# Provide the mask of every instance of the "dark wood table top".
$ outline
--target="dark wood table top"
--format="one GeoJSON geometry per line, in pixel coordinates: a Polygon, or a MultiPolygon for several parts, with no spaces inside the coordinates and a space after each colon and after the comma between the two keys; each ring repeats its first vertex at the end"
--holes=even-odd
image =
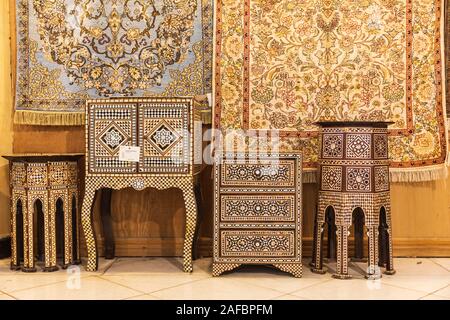
{"type": "Polygon", "coordinates": [[[16,154],[13,153],[9,154],[3,154],[2,157],[10,161],[34,162],[51,161],[75,161],[79,159],[85,155],[84,153],[16,153],[16,154]]]}

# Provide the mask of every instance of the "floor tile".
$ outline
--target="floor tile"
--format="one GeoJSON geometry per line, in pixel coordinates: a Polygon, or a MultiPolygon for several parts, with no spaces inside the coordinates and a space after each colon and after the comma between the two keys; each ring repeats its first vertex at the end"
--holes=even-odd
{"type": "Polygon", "coordinates": [[[419,275],[423,276],[434,275],[448,275],[448,271],[444,268],[438,265],[428,258],[395,258],[394,261],[394,268],[396,271],[396,275],[400,276],[407,275],[414,275],[412,276],[419,275]]]}
{"type": "Polygon", "coordinates": [[[27,273],[20,270],[10,270],[10,259],[0,259],[0,276],[5,275],[21,275],[28,276],[32,275],[51,274],[66,274],[75,270],[81,274],[86,275],[92,275],[96,273],[102,273],[110,267],[115,261],[115,259],[111,260],[107,260],[103,258],[99,258],[98,267],[98,271],[94,272],[86,271],[87,260],[83,257],[81,265],[72,265],[67,268],[69,269],[63,269],[59,266],[59,270],[54,272],[48,273],[42,271],[44,265],[41,263],[36,264],[37,271],[34,273],[27,273]]]}
{"type": "Polygon", "coordinates": [[[99,258],[99,272],[87,272],[84,267],[86,260],[83,258],[83,265],[70,267],[70,269],[49,273],[42,272],[30,273],[9,270],[10,259],[0,259],[0,299],[13,299],[9,295],[23,299],[202,299],[358,299],[450,299],[450,272],[448,266],[450,259],[442,258],[396,258],[394,263],[397,274],[392,276],[384,275],[380,280],[370,281],[364,279],[367,263],[349,262],[349,273],[354,276],[352,280],[337,280],[330,277],[337,267],[335,261],[324,263],[329,272],[323,275],[314,274],[310,270],[308,258],[303,260],[303,277],[298,279],[273,267],[255,266],[245,266],[216,278],[211,276],[211,257],[194,261],[194,272],[189,274],[182,271],[182,259],[178,257],[174,258],[149,257],[151,258],[118,258],[111,260],[99,258]],[[81,289],[75,288],[79,282],[81,289]]]}
{"type": "Polygon", "coordinates": [[[245,266],[230,272],[226,273],[220,276],[220,278],[237,280],[254,285],[275,290],[284,293],[288,293],[299,290],[306,287],[326,281],[330,281],[331,277],[326,275],[319,275],[311,273],[308,268],[304,268],[302,278],[294,278],[291,274],[280,271],[278,269],[262,266],[245,266]]]}
{"type": "Polygon", "coordinates": [[[386,284],[408,289],[416,290],[431,293],[435,291],[443,288],[450,284],[450,274],[448,275],[433,275],[425,276],[419,275],[415,276],[411,275],[406,276],[402,275],[391,275],[393,276],[386,275],[382,275],[381,282],[386,284]]]}
{"type": "Polygon", "coordinates": [[[181,273],[179,274],[144,274],[136,275],[132,274],[124,275],[103,275],[102,278],[104,279],[144,293],[149,293],[173,287],[208,277],[207,275],[199,274],[191,273],[193,274],[185,274],[181,273]]]}
{"type": "Polygon", "coordinates": [[[433,293],[433,294],[444,297],[449,298],[450,298],[450,285],[446,287],[433,293]]]}
{"type": "Polygon", "coordinates": [[[4,294],[0,294],[0,300],[15,300],[14,298],[8,295],[4,294]]]}
{"type": "Polygon", "coordinates": [[[123,299],[139,295],[140,292],[121,286],[95,276],[89,276],[91,277],[80,278],[79,286],[75,283],[71,283],[70,286],[65,282],[48,285],[33,289],[28,289],[14,292],[10,294],[19,299],[63,300],[79,300],[83,299],[90,300],[123,299]]]}
{"type": "Polygon", "coordinates": [[[443,297],[432,294],[430,295],[428,295],[424,297],[420,298],[420,300],[450,300],[450,298],[443,297]]]}
{"type": "Polygon", "coordinates": [[[268,299],[272,299],[280,296],[280,292],[273,290],[264,288],[239,281],[223,278],[209,278],[192,282],[176,287],[152,293],[152,295],[163,299],[172,299],[176,300],[185,299],[191,299],[196,300],[200,299],[209,300],[234,300],[259,299],[263,300],[268,299]]]}
{"type": "MultiPolygon", "coordinates": [[[[118,258],[115,262],[105,273],[105,275],[120,275],[157,273],[170,274],[183,274],[183,258],[173,257],[148,257],[146,258],[118,258]]],[[[211,259],[201,259],[194,262],[194,273],[209,273],[208,267],[211,263],[211,259]]]]}
{"type": "Polygon", "coordinates": [[[277,297],[272,300],[308,300],[310,299],[299,297],[300,296],[288,295],[284,295],[277,297]]]}
{"type": "Polygon", "coordinates": [[[142,294],[144,295],[140,295],[127,298],[124,300],[159,300],[159,299],[153,296],[146,294],[142,294]]]}
{"type": "Polygon", "coordinates": [[[305,298],[317,300],[344,299],[361,300],[365,299],[372,300],[380,300],[403,299],[418,299],[426,295],[426,292],[405,289],[387,285],[377,280],[372,281],[359,279],[343,280],[333,279],[333,280],[318,284],[295,292],[290,294],[305,298]]]}
{"type": "Polygon", "coordinates": [[[8,293],[20,290],[38,287],[45,285],[57,283],[62,282],[67,282],[72,280],[67,274],[57,272],[59,273],[44,273],[40,274],[34,273],[25,275],[21,273],[18,274],[14,273],[10,275],[0,275],[0,290],[4,292],[8,293]]]}
{"type": "Polygon", "coordinates": [[[91,275],[95,274],[96,273],[103,273],[107,271],[118,259],[119,258],[110,259],[106,259],[102,257],[100,257],[98,261],[98,270],[94,272],[88,271],[86,271],[87,259],[85,258],[82,259],[82,263],[80,266],[81,271],[84,272],[88,273],[91,275]]]}
{"type": "Polygon", "coordinates": [[[444,268],[450,272],[450,258],[431,258],[431,260],[444,268]]]}

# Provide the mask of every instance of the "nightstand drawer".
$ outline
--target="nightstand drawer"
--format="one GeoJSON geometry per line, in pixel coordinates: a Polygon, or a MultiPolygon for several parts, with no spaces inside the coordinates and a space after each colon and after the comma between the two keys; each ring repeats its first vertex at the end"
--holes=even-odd
{"type": "Polygon", "coordinates": [[[221,195],[220,198],[221,217],[220,221],[225,222],[245,222],[249,221],[280,222],[294,222],[297,208],[295,194],[280,195],[262,194],[253,195],[249,194],[244,194],[240,195],[221,195]]]}
{"type": "Polygon", "coordinates": [[[224,162],[221,166],[221,186],[228,187],[290,187],[294,188],[296,186],[297,168],[295,159],[281,159],[278,161],[274,161],[273,159],[268,161],[262,160],[255,161],[253,160],[248,160],[244,163],[240,163],[235,160],[224,160],[224,162]]]}
{"type": "Polygon", "coordinates": [[[280,257],[294,257],[296,254],[296,230],[221,230],[220,235],[221,246],[220,255],[222,257],[266,257],[271,258],[280,257]]]}

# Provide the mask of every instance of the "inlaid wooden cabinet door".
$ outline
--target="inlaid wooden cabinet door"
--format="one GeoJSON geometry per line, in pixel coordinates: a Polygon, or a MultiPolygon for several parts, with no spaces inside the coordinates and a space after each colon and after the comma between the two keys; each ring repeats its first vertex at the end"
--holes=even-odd
{"type": "Polygon", "coordinates": [[[148,98],[146,102],[140,102],[139,107],[139,144],[141,148],[141,157],[139,165],[139,172],[143,173],[164,174],[190,174],[192,167],[192,158],[193,132],[191,132],[192,114],[192,99],[188,98],[148,98]]]}
{"type": "Polygon", "coordinates": [[[137,172],[137,162],[119,161],[119,151],[121,146],[137,146],[137,103],[132,102],[128,103],[120,102],[115,103],[111,101],[107,103],[98,103],[94,102],[88,102],[87,108],[88,124],[87,132],[89,165],[88,169],[90,173],[132,173],[137,172]]]}

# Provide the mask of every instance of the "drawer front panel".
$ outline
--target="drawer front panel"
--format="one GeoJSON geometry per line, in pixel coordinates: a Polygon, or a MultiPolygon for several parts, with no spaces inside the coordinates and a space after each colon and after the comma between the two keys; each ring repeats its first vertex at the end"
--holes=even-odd
{"type": "Polygon", "coordinates": [[[280,231],[274,230],[262,230],[258,231],[252,230],[221,230],[220,235],[221,247],[221,251],[220,255],[223,257],[295,257],[295,230],[284,230],[280,231]]]}
{"type": "Polygon", "coordinates": [[[277,221],[294,222],[295,212],[296,208],[295,201],[295,195],[221,195],[220,201],[221,211],[221,221],[226,222],[243,221],[241,222],[249,221],[270,222],[277,221]]]}
{"type": "Polygon", "coordinates": [[[295,187],[296,181],[296,169],[297,171],[295,160],[280,160],[277,162],[257,162],[237,163],[225,160],[225,161],[221,166],[221,185],[228,187],[232,186],[241,187],[253,186],[260,187],[295,187]]]}

